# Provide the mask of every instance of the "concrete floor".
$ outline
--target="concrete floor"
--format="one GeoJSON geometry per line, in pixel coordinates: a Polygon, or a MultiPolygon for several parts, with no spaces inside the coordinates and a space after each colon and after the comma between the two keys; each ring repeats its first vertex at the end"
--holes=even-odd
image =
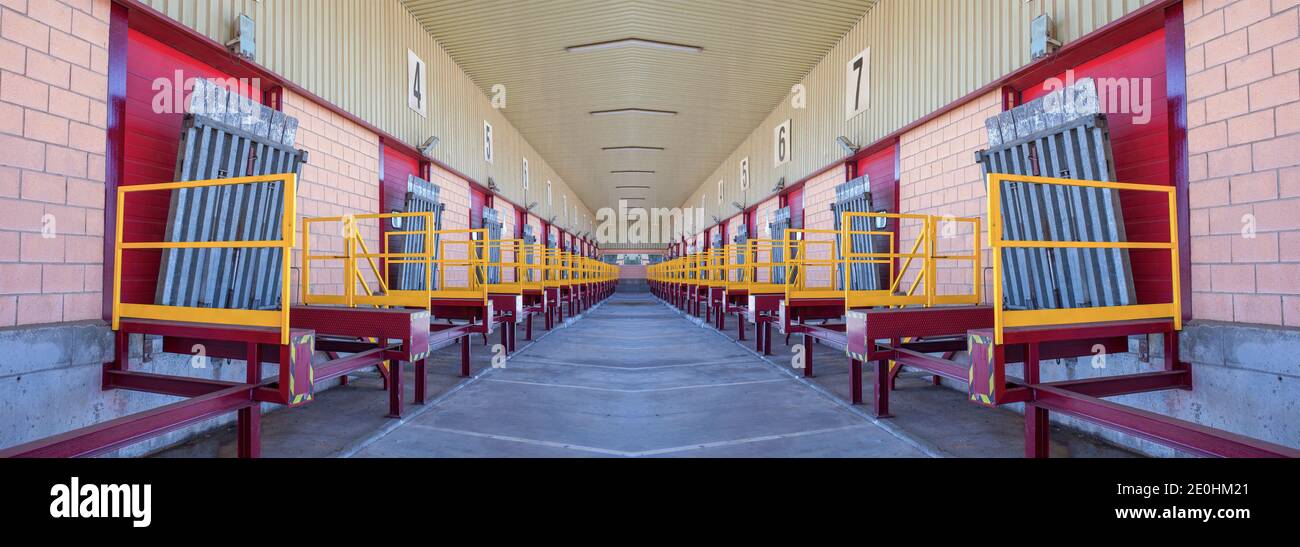
{"type": "MultiPolygon", "coordinates": [[[[982,409],[966,402],[963,394],[916,378],[902,379],[892,401],[896,419],[876,421],[864,409],[847,404],[847,362],[841,350],[818,345],[815,365],[819,376],[808,381],[789,367],[790,348],[777,336],[773,357],[765,360],[751,350],[753,343],[735,344],[734,317],[726,334],[704,327],[643,292],[620,293],[584,316],[521,347],[502,368],[491,368],[488,348],[476,346],[472,378],[456,377],[459,355],[455,346],[435,352],[429,367],[430,404],[408,406],[404,420],[385,419],[386,397],[375,375],[356,376],[350,384],[322,392],[313,403],[298,409],[273,411],[262,418],[264,457],[922,457],[926,456],[1015,457],[1021,456],[1023,419],[1012,411],[982,409]]],[[[156,454],[162,457],[233,456],[234,427],[227,427],[156,454]]],[[[1124,457],[1132,454],[1069,431],[1055,430],[1053,456],[1124,457]]]]}

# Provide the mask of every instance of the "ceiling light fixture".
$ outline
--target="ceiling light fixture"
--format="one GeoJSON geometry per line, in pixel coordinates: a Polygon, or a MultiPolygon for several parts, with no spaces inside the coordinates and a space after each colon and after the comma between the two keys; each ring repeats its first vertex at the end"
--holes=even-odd
{"type": "Polygon", "coordinates": [[[612,174],[655,174],[657,171],[649,170],[615,170],[610,172],[612,174]]]}
{"type": "Polygon", "coordinates": [[[649,186],[616,186],[616,189],[641,189],[648,190],[652,188],[649,186]]]}
{"type": "Polygon", "coordinates": [[[616,40],[565,47],[567,53],[583,53],[630,47],[640,47],[690,53],[699,53],[703,51],[703,47],[637,38],[627,38],[616,40]]]}
{"type": "Polygon", "coordinates": [[[678,115],[676,111],[661,110],[640,108],[625,108],[621,109],[593,111],[589,113],[594,116],[634,115],[640,114],[645,115],[668,116],[673,116],[678,115]]]}
{"type": "Polygon", "coordinates": [[[603,147],[601,151],[664,151],[665,147],[641,146],[616,146],[612,147],[603,147]]]}

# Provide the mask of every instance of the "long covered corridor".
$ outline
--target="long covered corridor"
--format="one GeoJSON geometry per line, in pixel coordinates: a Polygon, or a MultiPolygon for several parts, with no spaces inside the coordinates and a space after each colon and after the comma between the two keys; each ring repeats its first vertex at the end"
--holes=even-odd
{"type": "Polygon", "coordinates": [[[502,368],[489,368],[433,407],[358,448],[358,457],[597,457],[679,456],[684,457],[916,457],[926,455],[915,444],[886,430],[736,344],[729,343],[715,331],[700,327],[644,293],[619,294],[565,329],[559,329],[511,358],[502,368]]]}

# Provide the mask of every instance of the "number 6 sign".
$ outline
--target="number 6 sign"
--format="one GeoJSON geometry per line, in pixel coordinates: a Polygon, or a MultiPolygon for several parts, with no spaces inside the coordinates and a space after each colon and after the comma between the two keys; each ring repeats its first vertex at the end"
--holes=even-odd
{"type": "Polygon", "coordinates": [[[785,122],[775,128],[774,133],[774,165],[779,166],[789,162],[791,155],[790,147],[791,127],[791,120],[787,119],[785,122]]]}

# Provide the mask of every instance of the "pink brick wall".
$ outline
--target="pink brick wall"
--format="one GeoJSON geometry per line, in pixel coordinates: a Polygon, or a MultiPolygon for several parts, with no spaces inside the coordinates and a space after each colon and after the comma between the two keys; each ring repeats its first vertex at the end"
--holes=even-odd
{"type": "Polygon", "coordinates": [[[536,239],[536,243],[543,244],[543,245],[547,243],[546,235],[542,231],[542,224],[541,219],[529,213],[526,217],[526,221],[529,226],[532,226],[532,233],[536,239]]]}
{"type": "Polygon", "coordinates": [[[1190,0],[1185,4],[1189,106],[1190,198],[1193,310],[1194,318],[1300,327],[1300,76],[1300,0],[1190,0]]]}
{"type": "Polygon", "coordinates": [[[0,327],[96,319],[102,317],[103,241],[109,0],[0,0],[0,212],[0,327]]]}
{"type": "MultiPolygon", "coordinates": [[[[469,228],[470,191],[468,182],[434,164],[431,168],[431,181],[440,187],[440,198],[445,205],[442,222],[444,230],[465,230],[469,228]]],[[[466,267],[447,267],[446,271],[446,286],[450,288],[465,286],[469,278],[466,267]]],[[[446,259],[462,259],[466,256],[467,246],[454,244],[446,247],[446,259]]],[[[444,239],[463,241],[467,238],[463,236],[448,236],[444,239]]]]}
{"type": "MultiPolygon", "coordinates": [[[[903,214],[922,214],[960,218],[977,217],[982,219],[982,243],[987,244],[986,194],[980,168],[975,162],[975,151],[988,147],[984,121],[1000,112],[1000,94],[995,90],[902,135],[900,145],[900,207],[903,214]]],[[[971,292],[974,276],[971,262],[944,262],[938,265],[938,294],[961,294],[971,292]]],[[[955,222],[948,233],[951,237],[938,237],[938,249],[941,254],[970,254],[973,244],[973,232],[965,225],[955,222]]],[[[921,224],[905,220],[900,227],[900,250],[905,253],[910,251],[921,231],[921,224]]],[[[913,271],[904,272],[904,286],[908,286],[915,276],[913,271]]],[[[990,253],[986,249],[983,255],[984,265],[988,264],[990,253]]],[[[986,295],[991,288],[986,281],[984,290],[986,295]]]]}
{"type": "MultiPolygon", "coordinates": [[[[835,187],[845,182],[846,170],[842,165],[819,175],[805,183],[804,192],[804,225],[807,230],[834,230],[834,215],[831,208],[835,200],[835,187]]],[[[833,235],[821,234],[808,234],[807,258],[811,260],[827,260],[835,257],[835,239],[833,235]]],[[[835,269],[829,266],[812,265],[806,269],[806,288],[811,289],[830,289],[837,288],[830,282],[835,269]]]]}
{"type": "MultiPolygon", "coordinates": [[[[296,223],[300,242],[293,254],[293,267],[301,266],[301,218],[372,214],[378,211],[378,137],[361,126],[294,93],[286,92],[283,103],[285,113],[300,120],[297,147],[309,153],[309,163],[303,167],[298,186],[297,210],[299,219],[296,223]]],[[[343,262],[313,262],[310,277],[312,292],[318,294],[341,294],[343,290],[343,262]]],[[[340,223],[313,225],[310,244],[313,254],[342,252],[344,241],[340,223]]],[[[358,221],[359,232],[371,252],[379,252],[377,221],[358,221]]],[[[293,302],[299,302],[299,275],[294,275],[293,302]]],[[[375,279],[367,267],[361,270],[373,290],[376,286],[375,279]]]]}

